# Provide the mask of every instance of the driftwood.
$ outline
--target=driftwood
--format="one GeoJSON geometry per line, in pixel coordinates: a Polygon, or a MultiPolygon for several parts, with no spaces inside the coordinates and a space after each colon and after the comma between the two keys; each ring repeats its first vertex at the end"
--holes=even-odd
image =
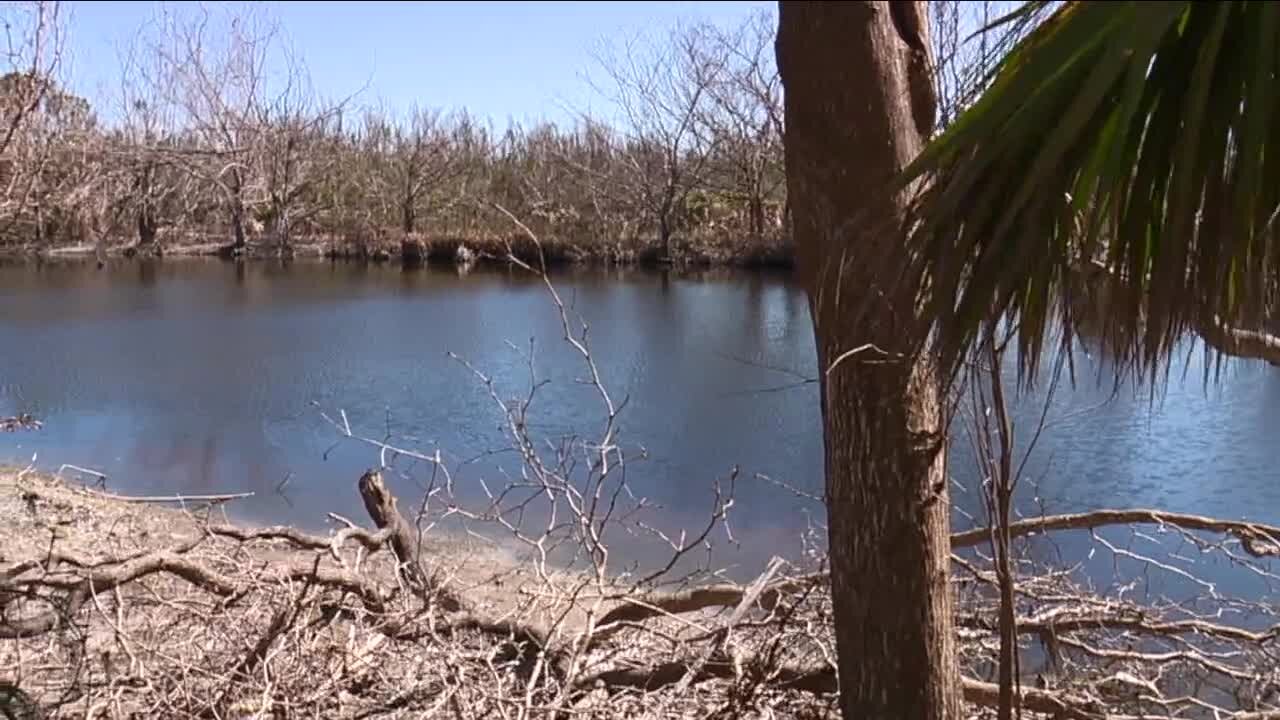
{"type": "Polygon", "coordinates": [[[211,525],[205,529],[212,535],[227,537],[243,542],[258,540],[284,540],[301,549],[326,550],[335,548],[335,541],[349,539],[359,542],[366,550],[373,551],[382,547],[390,539],[390,534],[384,530],[375,533],[359,528],[345,528],[331,538],[327,538],[309,534],[289,526],[276,526],[254,529],[247,529],[230,525],[211,525]]]}
{"type": "Polygon", "coordinates": [[[386,486],[378,470],[369,470],[362,475],[358,482],[358,489],[368,514],[371,519],[378,528],[388,531],[388,538],[394,553],[405,575],[406,581],[419,582],[425,581],[425,572],[420,560],[419,546],[410,527],[398,510],[398,504],[395,497],[386,486]]]}

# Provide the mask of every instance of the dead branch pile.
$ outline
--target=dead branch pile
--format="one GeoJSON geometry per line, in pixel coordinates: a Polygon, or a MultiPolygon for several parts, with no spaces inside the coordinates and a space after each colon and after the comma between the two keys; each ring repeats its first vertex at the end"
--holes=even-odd
{"type": "MultiPolygon", "coordinates": [[[[359,480],[378,531],[347,525],[324,537],[287,528],[246,529],[189,514],[178,538],[152,551],[125,549],[140,539],[117,538],[121,547],[90,556],[61,549],[56,537],[42,554],[4,565],[0,575],[0,666],[12,671],[8,680],[56,717],[417,717],[434,710],[455,717],[527,717],[569,707],[603,716],[670,716],[696,712],[719,700],[739,704],[801,702],[783,688],[792,681],[810,693],[831,687],[830,678],[804,670],[775,679],[773,666],[815,667],[823,649],[795,642],[814,632],[800,617],[802,603],[821,604],[815,583],[784,581],[780,562],[749,588],[724,586],[628,598],[627,589],[580,573],[556,572],[533,563],[536,571],[461,552],[417,540],[376,471],[359,480]],[[462,569],[468,562],[486,566],[480,574],[462,569]]],[[[66,492],[52,479],[27,477],[20,481],[34,518],[67,511],[66,492]]]]}
{"type": "MultiPolygon", "coordinates": [[[[537,562],[516,564],[419,539],[376,471],[358,481],[376,530],[345,523],[324,537],[288,528],[247,529],[219,522],[209,513],[186,513],[179,533],[162,547],[124,532],[92,557],[61,549],[56,537],[42,554],[4,565],[0,575],[0,666],[10,670],[9,680],[54,717],[421,717],[548,717],[564,711],[587,717],[824,717],[833,712],[836,685],[830,605],[823,572],[776,560],[751,584],[705,583],[675,589],[552,569],[537,562]]],[[[1088,588],[1069,569],[1050,570],[1024,558],[1020,566],[1018,630],[1027,667],[1020,702],[1027,711],[1068,718],[1167,717],[1278,718],[1276,626],[1248,623],[1272,613],[1266,605],[1224,598],[1213,587],[1195,601],[1141,603],[1127,587],[1109,595],[1088,588]]],[[[974,715],[995,704],[995,576],[973,532],[953,537],[966,695],[974,715]]],[[[1280,528],[1131,510],[1124,523],[1144,522],[1200,551],[1232,557],[1255,575],[1271,574],[1264,561],[1280,528]],[[1210,540],[1205,527],[1250,539],[1210,540]]],[[[19,478],[35,517],[67,512],[66,490],[50,478],[19,478]]],[[[1024,520],[1016,526],[1021,536],[1065,526],[1099,528],[1116,520],[1112,512],[1024,520]]],[[[1098,546],[1176,575],[1182,568],[1096,534],[1098,546]]]]}

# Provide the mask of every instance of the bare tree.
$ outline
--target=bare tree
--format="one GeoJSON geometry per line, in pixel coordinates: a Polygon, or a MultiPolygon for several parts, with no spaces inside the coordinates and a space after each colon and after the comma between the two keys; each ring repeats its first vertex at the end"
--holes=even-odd
{"type": "MultiPolygon", "coordinates": [[[[734,247],[713,247],[692,235],[727,216],[734,244],[759,239],[781,199],[779,83],[768,54],[768,18],[762,14],[732,33],[705,26],[680,29],[654,42],[632,42],[599,55],[622,121],[616,128],[594,117],[568,128],[549,126],[514,131],[500,144],[466,112],[446,113],[416,109],[399,123],[386,111],[357,128],[349,101],[323,102],[311,88],[302,65],[283,48],[276,25],[261,11],[168,7],[121,54],[122,72],[111,125],[74,130],[63,121],[35,122],[47,106],[71,107],[76,102],[42,103],[48,83],[30,80],[41,73],[15,72],[7,80],[11,106],[33,109],[10,142],[7,205],[6,219],[26,218],[22,232],[48,244],[91,233],[104,250],[113,238],[133,237],[125,252],[160,248],[161,235],[187,240],[199,235],[229,237],[217,250],[237,255],[265,231],[278,247],[345,237],[384,252],[391,232],[418,236],[426,217],[433,218],[432,237],[414,237],[413,244],[436,253],[462,241],[483,243],[482,255],[497,257],[508,230],[464,198],[497,197],[539,228],[556,255],[620,260],[671,259],[673,237],[688,230],[691,242],[683,254],[734,257],[734,247]],[[56,154],[57,168],[39,169],[56,154]]],[[[34,28],[48,28],[57,5],[24,4],[34,28]]],[[[49,44],[12,41],[15,57],[49,44]]]]}
{"type": "Polygon", "coordinates": [[[328,200],[319,191],[324,179],[338,168],[337,144],[341,141],[337,131],[337,120],[348,101],[325,102],[318,99],[305,69],[291,60],[281,90],[257,108],[256,123],[259,135],[253,158],[265,201],[262,216],[271,238],[280,252],[291,252],[291,234],[294,224],[308,222],[323,209],[328,200]]]}
{"type": "Polygon", "coordinates": [[[15,3],[4,8],[6,72],[0,79],[0,173],[0,200],[6,233],[13,231],[15,222],[23,221],[17,229],[19,233],[32,232],[37,243],[42,242],[46,190],[41,178],[54,143],[59,117],[67,111],[52,95],[56,93],[56,80],[60,70],[65,33],[60,3],[40,0],[36,2],[15,3]]]}
{"type": "Polygon", "coordinates": [[[616,106],[623,123],[619,181],[657,233],[663,258],[672,259],[671,237],[676,230],[677,212],[690,192],[701,184],[703,174],[713,149],[713,139],[701,134],[698,119],[711,100],[709,90],[725,69],[717,63],[703,63],[695,35],[678,27],[663,44],[635,37],[619,46],[607,46],[596,54],[596,61],[607,77],[607,84],[597,90],[616,106]]]}
{"type": "Polygon", "coordinates": [[[986,87],[992,72],[999,61],[1030,26],[1017,24],[992,28],[992,24],[1021,4],[1010,0],[983,0],[979,3],[959,0],[928,0],[928,12],[932,30],[932,45],[934,61],[934,84],[938,102],[938,131],[947,128],[961,112],[972,104],[986,87]]]}
{"type": "Polygon", "coordinates": [[[137,249],[158,251],[161,228],[181,223],[199,199],[182,167],[199,159],[187,155],[199,152],[182,133],[177,120],[177,109],[173,103],[178,79],[175,66],[159,51],[160,44],[175,38],[149,37],[143,29],[121,55],[121,73],[118,109],[120,120],[113,138],[109,139],[109,152],[117,173],[124,175],[119,202],[113,203],[112,218],[104,225],[114,229],[116,215],[132,214],[137,249]]]}
{"type": "Polygon", "coordinates": [[[443,116],[438,112],[415,106],[410,110],[408,127],[396,127],[393,137],[394,147],[389,166],[393,191],[398,205],[401,228],[406,235],[412,235],[418,228],[419,213],[423,204],[442,191],[442,186],[459,176],[464,169],[460,140],[466,133],[470,120],[466,114],[443,116]]]}
{"type": "Polygon", "coordinates": [[[261,120],[268,111],[267,62],[278,28],[254,13],[226,17],[225,27],[212,27],[209,12],[202,7],[190,20],[169,13],[163,17],[166,42],[155,48],[174,77],[172,102],[180,109],[182,121],[197,142],[200,152],[187,157],[186,169],[218,194],[220,203],[229,223],[235,252],[243,251],[247,244],[246,229],[251,208],[262,200],[262,190],[251,159],[263,137],[261,120]]]}
{"type": "Polygon", "coordinates": [[[746,208],[748,231],[758,239],[766,233],[767,205],[783,193],[784,179],[782,141],[783,137],[782,84],[776,68],[773,49],[774,29],[771,14],[754,13],[743,25],[727,31],[708,23],[695,29],[686,38],[686,52],[695,57],[694,66],[722,70],[713,74],[708,90],[709,102],[698,117],[708,134],[715,138],[715,159],[721,167],[719,172],[708,173],[709,180],[717,190],[728,193],[746,208]]]}

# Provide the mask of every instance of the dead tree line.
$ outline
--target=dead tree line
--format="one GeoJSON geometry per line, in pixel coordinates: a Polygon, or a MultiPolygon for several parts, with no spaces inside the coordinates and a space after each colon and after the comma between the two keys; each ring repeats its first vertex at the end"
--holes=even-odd
{"type": "Polygon", "coordinates": [[[566,124],[513,125],[503,131],[463,110],[438,109],[429,104],[395,109],[369,105],[357,90],[347,97],[327,97],[313,85],[303,59],[289,50],[279,26],[258,11],[163,10],[121,51],[119,84],[98,109],[61,88],[58,58],[66,28],[55,3],[40,2],[10,24],[28,28],[28,46],[10,52],[10,71],[0,89],[10,116],[0,147],[9,191],[0,214],[13,227],[0,235],[0,245],[40,248],[83,244],[150,252],[174,245],[215,244],[234,254],[253,246],[287,251],[297,243],[326,241],[339,246],[401,241],[415,236],[468,238],[506,233],[506,221],[482,210],[484,202],[497,202],[526,218],[550,241],[574,244],[584,253],[626,259],[643,252],[671,256],[682,242],[720,243],[725,254],[752,244],[777,244],[785,235],[780,84],[772,62],[772,18],[762,13],[731,29],[703,23],[601,49],[596,55],[599,94],[621,109],[616,118],[581,114],[566,124]]]}
{"type": "MultiPolygon", "coordinates": [[[[697,22],[600,45],[588,78],[607,111],[577,114],[568,124],[513,125],[503,130],[463,109],[447,110],[448,100],[393,109],[352,96],[327,98],[314,88],[303,59],[289,51],[279,27],[261,12],[163,12],[147,23],[121,52],[119,83],[98,108],[60,88],[62,46],[69,31],[56,3],[42,0],[15,5],[9,24],[26,32],[12,47],[0,97],[9,111],[0,144],[5,196],[0,204],[0,247],[42,248],[80,244],[157,253],[166,246],[206,244],[240,254],[252,245],[288,252],[294,244],[324,242],[348,254],[412,239],[474,240],[506,233],[506,220],[483,210],[494,201],[527,219],[547,242],[572,245],[574,253],[625,261],[644,255],[671,258],[696,243],[705,255],[769,252],[790,259],[789,207],[784,179],[782,90],[773,49],[775,18],[759,12],[732,27],[697,22]]],[[[931,1],[940,128],[974,97],[1005,47],[999,34],[965,36],[1006,11],[1008,3],[965,3],[931,1]]]]}

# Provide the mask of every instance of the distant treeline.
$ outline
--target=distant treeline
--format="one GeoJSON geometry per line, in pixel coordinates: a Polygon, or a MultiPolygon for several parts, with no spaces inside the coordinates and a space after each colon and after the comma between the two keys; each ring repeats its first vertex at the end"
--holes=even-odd
{"type": "Polygon", "coordinates": [[[278,30],[253,15],[162,17],[141,32],[125,54],[112,122],[102,122],[87,101],[61,91],[57,82],[64,33],[56,3],[29,3],[26,44],[0,85],[5,123],[0,135],[0,246],[8,250],[67,248],[156,253],[197,246],[226,254],[318,251],[352,256],[452,255],[461,244],[479,253],[501,251],[512,238],[531,248],[504,209],[535,233],[553,258],[778,263],[789,262],[783,165],[781,87],[774,64],[772,17],[756,15],[735,29],[698,25],[676,28],[658,41],[621,43],[598,52],[595,85],[610,109],[609,120],[582,114],[567,127],[549,124],[500,132],[463,110],[384,110],[350,98],[329,100],[314,90],[304,66],[281,53],[278,30]]]}

